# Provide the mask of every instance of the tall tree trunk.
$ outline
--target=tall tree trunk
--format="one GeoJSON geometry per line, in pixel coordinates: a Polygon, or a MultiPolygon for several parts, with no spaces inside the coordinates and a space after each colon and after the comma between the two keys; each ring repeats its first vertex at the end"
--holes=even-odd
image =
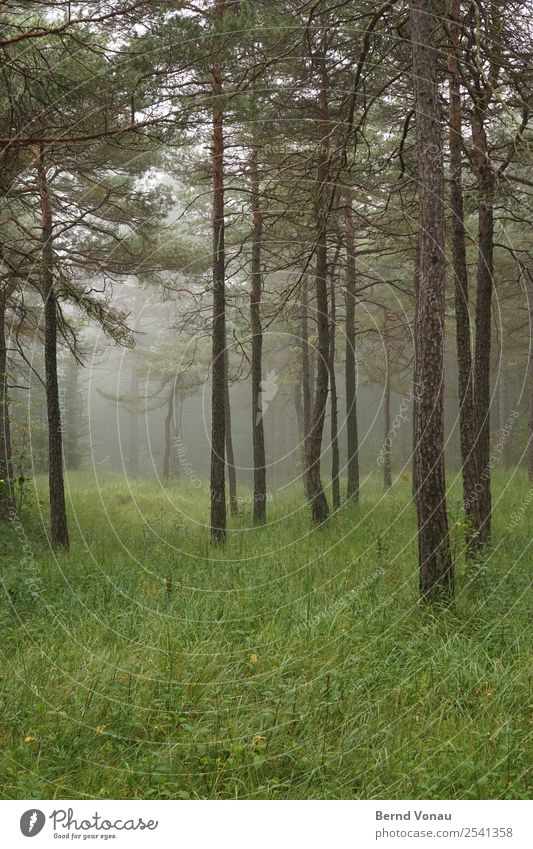
{"type": "Polygon", "coordinates": [[[128,475],[133,478],[138,477],[140,469],[139,456],[139,414],[136,408],[137,399],[139,398],[139,380],[133,356],[130,356],[130,380],[129,393],[132,400],[132,404],[131,408],[128,412],[128,475]]]}
{"type": "Polygon", "coordinates": [[[164,444],[163,467],[163,478],[169,481],[171,474],[172,435],[172,424],[175,411],[174,407],[175,403],[175,395],[176,387],[175,380],[172,380],[167,403],[167,409],[164,422],[164,444]]]}
{"type": "Polygon", "coordinates": [[[303,413],[303,466],[304,488],[308,494],[308,469],[306,453],[307,440],[311,430],[313,400],[312,395],[312,381],[310,363],[309,338],[309,305],[308,301],[309,291],[309,284],[308,273],[305,272],[302,279],[301,300],[301,362],[302,372],[301,377],[303,413]]]}
{"type": "Polygon", "coordinates": [[[469,286],[466,256],[466,234],[464,222],[464,211],[462,181],[462,108],[458,67],[459,25],[461,17],[461,0],[452,0],[450,33],[451,39],[450,51],[448,59],[450,103],[450,128],[449,139],[450,161],[450,195],[451,231],[454,283],[457,353],[461,466],[465,513],[470,522],[466,535],[469,548],[475,547],[478,539],[479,521],[475,488],[477,482],[475,441],[476,435],[474,400],[474,377],[472,367],[471,336],[469,309],[469,286]]]}
{"type": "Polygon", "coordinates": [[[174,395],[174,404],[171,421],[171,440],[170,463],[169,467],[170,477],[177,479],[181,479],[181,464],[179,450],[180,442],[182,434],[182,423],[184,396],[184,391],[177,386],[174,395]]]}
{"type": "Polygon", "coordinates": [[[508,381],[508,377],[504,333],[504,329],[502,325],[501,332],[501,363],[498,381],[499,387],[498,395],[499,419],[499,425],[501,433],[502,447],[501,458],[502,469],[509,470],[511,465],[510,440],[510,434],[503,434],[503,430],[505,429],[509,414],[508,381]]]}
{"type": "Polygon", "coordinates": [[[477,440],[476,447],[477,493],[476,500],[479,519],[479,540],[482,544],[489,541],[491,530],[490,427],[490,369],[491,347],[491,314],[493,279],[493,246],[494,224],[493,203],[494,177],[489,157],[482,110],[475,104],[472,115],[472,137],[474,148],[474,160],[479,192],[478,215],[478,246],[475,355],[474,360],[474,399],[477,440]]]}
{"type": "MultiPolygon", "coordinates": [[[[130,370],[129,383],[130,406],[128,410],[127,429],[127,460],[126,465],[128,477],[137,478],[140,472],[140,427],[138,406],[139,402],[139,378],[136,366],[134,352],[129,355],[129,366],[130,370]]],[[[142,303],[142,298],[140,290],[136,285],[133,295],[133,306],[132,313],[134,318],[133,325],[134,335],[139,331],[142,303]]]]}
{"type": "Polygon", "coordinates": [[[320,460],[324,422],[328,392],[329,360],[329,333],[327,277],[327,239],[328,217],[329,138],[330,130],[328,98],[328,80],[325,51],[325,35],[322,34],[320,47],[317,56],[320,78],[319,108],[321,121],[321,135],[320,152],[316,178],[316,221],[317,225],[316,254],[316,308],[318,333],[316,379],[316,384],[311,425],[306,441],[307,487],[313,521],[319,525],[328,519],[329,509],[320,474],[320,460]]]}
{"type": "Polygon", "coordinates": [[[330,325],[329,334],[330,338],[329,363],[330,399],[331,415],[330,422],[332,501],[334,509],[339,509],[341,504],[339,474],[340,461],[339,454],[338,427],[338,403],[336,385],[335,365],[336,343],[336,311],[334,275],[332,273],[330,281],[330,325]]]}
{"type": "Polygon", "coordinates": [[[251,281],[250,314],[252,340],[251,359],[252,401],[252,428],[254,479],[253,510],[253,523],[258,524],[266,521],[266,467],[263,416],[261,393],[262,369],[262,347],[263,341],[261,319],[262,276],[261,267],[262,232],[263,222],[260,204],[260,191],[257,146],[251,151],[250,164],[251,195],[253,222],[253,235],[251,281]]]}
{"type": "Polygon", "coordinates": [[[419,269],[416,338],[416,372],[421,392],[416,406],[417,480],[416,501],[418,528],[420,593],[424,602],[447,597],[453,586],[453,567],[449,545],[444,464],[443,368],[445,303],[444,298],[445,264],[442,140],[437,85],[437,53],[434,38],[438,22],[433,10],[432,0],[410,0],[412,54],[417,136],[419,201],[419,269]]]}
{"type": "MultiPolygon", "coordinates": [[[[211,466],[210,475],[211,519],[211,540],[215,543],[224,541],[226,537],[225,458],[225,448],[226,436],[225,432],[226,416],[225,410],[226,388],[225,348],[226,344],[225,295],[225,281],[224,166],[223,87],[220,67],[215,67],[212,73],[213,107],[213,134],[212,157],[213,179],[213,206],[212,215],[213,237],[213,308],[212,341],[211,466]]],[[[225,6],[224,0],[215,0],[216,21],[220,24],[224,18],[225,6]]]]}
{"type": "Polygon", "coordinates": [[[529,335],[528,368],[528,448],[527,452],[528,458],[528,482],[533,485],[533,278],[529,277],[528,297],[529,335]]]}
{"type": "Polygon", "coordinates": [[[67,469],[74,471],[79,469],[81,460],[79,448],[80,426],[79,372],[79,364],[73,355],[70,359],[66,380],[66,390],[65,413],[66,423],[65,446],[65,464],[67,469]]]}
{"type": "Polygon", "coordinates": [[[14,286],[7,284],[3,284],[0,293],[0,520],[6,521],[10,516],[14,506],[12,491],[13,476],[11,452],[11,427],[9,409],[8,367],[6,329],[6,309],[8,299],[14,290],[14,286]]]}
{"type": "Polygon", "coordinates": [[[354,232],[351,192],[346,195],[345,220],[346,255],[345,328],[346,345],[345,350],[345,383],[346,405],[347,457],[347,488],[346,497],[355,501],[359,500],[360,476],[359,472],[357,402],[356,393],[356,359],[355,352],[356,332],[355,315],[356,293],[356,278],[354,232]]]}
{"type": "Polygon", "coordinates": [[[418,399],[420,395],[419,379],[417,365],[417,349],[416,338],[418,323],[420,291],[420,250],[421,242],[420,227],[417,237],[414,276],[415,304],[414,317],[415,321],[414,340],[413,383],[412,412],[412,482],[411,493],[413,501],[416,501],[418,485],[417,462],[417,430],[416,430],[418,399]]]}
{"type": "Polygon", "coordinates": [[[69,548],[69,541],[64,486],[60,401],[59,393],[57,363],[57,302],[54,285],[53,223],[43,145],[37,153],[37,175],[40,197],[42,233],[41,262],[41,285],[44,304],[45,336],[45,377],[48,430],[49,483],[51,528],[51,543],[53,548],[69,548]]]}
{"type": "Polygon", "coordinates": [[[304,426],[302,400],[302,394],[300,382],[296,382],[293,386],[294,396],[294,403],[296,415],[297,433],[297,438],[300,449],[300,464],[302,472],[303,473],[305,462],[305,456],[304,449],[305,445],[304,434],[304,426]]]}
{"type": "Polygon", "coordinates": [[[383,334],[383,338],[385,361],[384,405],[384,432],[383,455],[383,481],[385,490],[389,489],[392,485],[391,460],[391,427],[390,406],[391,394],[390,371],[390,351],[388,334],[389,330],[388,325],[388,312],[386,308],[384,311],[383,334]]]}
{"type": "Polygon", "coordinates": [[[231,410],[229,388],[229,356],[227,348],[225,354],[225,439],[226,461],[228,474],[230,514],[234,517],[238,515],[237,485],[234,453],[232,436],[231,417],[231,410]]]}

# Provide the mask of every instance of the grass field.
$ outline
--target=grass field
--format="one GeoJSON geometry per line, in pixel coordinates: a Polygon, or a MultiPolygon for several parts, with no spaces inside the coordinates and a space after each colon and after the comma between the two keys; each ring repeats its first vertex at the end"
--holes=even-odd
{"type": "Polygon", "coordinates": [[[234,523],[225,548],[212,549],[204,523],[208,513],[207,495],[185,483],[127,482],[108,473],[98,480],[85,471],[69,477],[72,550],[54,557],[48,550],[39,509],[31,505],[22,512],[22,525],[1,529],[2,563],[0,714],[0,797],[5,798],[524,798],[531,795],[531,681],[530,677],[531,587],[530,525],[533,511],[526,477],[517,472],[504,490],[504,477],[495,481],[494,546],[483,563],[465,565],[457,499],[448,502],[458,576],[455,605],[447,610],[423,610],[417,603],[415,520],[407,481],[397,483],[384,498],[378,481],[365,483],[360,506],[345,506],[324,529],[312,530],[300,489],[269,501],[270,523],[263,529],[250,529],[249,505],[234,523]]]}

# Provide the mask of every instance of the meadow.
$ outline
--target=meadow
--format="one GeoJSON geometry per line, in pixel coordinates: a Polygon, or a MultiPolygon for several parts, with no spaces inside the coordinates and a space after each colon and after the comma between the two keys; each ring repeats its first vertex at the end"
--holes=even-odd
{"type": "Polygon", "coordinates": [[[20,522],[0,529],[1,566],[0,798],[210,798],[290,799],[294,798],[433,799],[526,798],[531,794],[531,680],[529,671],[531,626],[530,488],[523,472],[494,477],[494,526],[492,546],[479,562],[465,562],[459,485],[448,500],[457,578],[455,602],[445,609],[419,606],[415,518],[408,479],[398,480],[385,496],[378,478],[365,482],[359,505],[344,505],[323,529],[313,529],[300,488],[275,495],[268,505],[269,525],[253,529],[246,493],[224,548],[208,542],[208,494],[184,482],[126,481],[118,475],[86,472],[68,475],[71,551],[52,555],[46,540],[46,482],[39,479],[40,501],[24,505],[20,522]]]}

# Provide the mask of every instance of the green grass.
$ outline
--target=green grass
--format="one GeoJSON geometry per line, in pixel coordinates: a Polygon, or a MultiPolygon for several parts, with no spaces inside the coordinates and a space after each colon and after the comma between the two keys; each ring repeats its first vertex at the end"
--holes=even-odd
{"type": "MultiPolygon", "coordinates": [[[[474,566],[463,563],[460,522],[451,530],[458,574],[455,605],[446,610],[422,609],[417,602],[415,521],[407,481],[398,483],[384,498],[377,481],[365,484],[360,506],[345,506],[324,529],[313,530],[299,489],[269,501],[270,525],[252,530],[248,510],[234,522],[225,548],[211,548],[204,523],[208,512],[207,496],[184,483],[126,482],[108,473],[97,484],[89,472],[69,476],[72,550],[54,557],[48,550],[41,517],[34,506],[22,513],[27,557],[21,562],[24,537],[20,528],[1,528],[2,564],[0,714],[0,796],[8,798],[526,798],[531,791],[529,739],[531,734],[529,661],[531,612],[527,605],[531,578],[529,550],[532,505],[522,508],[529,490],[524,475],[516,473],[510,486],[496,479],[494,544],[486,560],[474,566]]],[[[458,518],[457,501],[450,500],[451,524],[458,518]]]]}

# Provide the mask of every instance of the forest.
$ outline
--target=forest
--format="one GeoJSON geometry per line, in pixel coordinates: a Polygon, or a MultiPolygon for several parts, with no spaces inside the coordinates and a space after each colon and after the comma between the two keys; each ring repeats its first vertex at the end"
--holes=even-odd
{"type": "Polygon", "coordinates": [[[115,0],[0,3],[0,799],[525,799],[531,797],[531,522],[533,514],[533,6],[526,0],[115,0]]]}

